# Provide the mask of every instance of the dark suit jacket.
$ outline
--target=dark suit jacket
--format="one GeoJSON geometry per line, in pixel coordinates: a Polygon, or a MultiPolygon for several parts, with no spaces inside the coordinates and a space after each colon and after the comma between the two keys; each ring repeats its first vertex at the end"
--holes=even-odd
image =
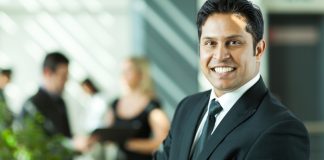
{"type": "MultiPolygon", "coordinates": [[[[309,136],[302,122],[295,117],[290,111],[271,95],[261,79],[247,91],[241,97],[223,119],[218,126],[202,152],[198,157],[198,160],[230,160],[234,159],[241,160],[308,160],[310,155],[309,142],[309,136]]],[[[174,116],[169,134],[163,143],[163,151],[158,151],[155,155],[155,159],[160,160],[188,160],[192,143],[194,139],[203,112],[208,103],[210,90],[187,97],[180,102],[174,116]]]]}
{"type": "Polygon", "coordinates": [[[41,88],[40,88],[37,93],[28,100],[24,106],[23,111],[23,116],[31,116],[35,113],[31,113],[37,111],[43,115],[45,119],[43,126],[44,129],[48,135],[62,134],[63,135],[67,137],[71,138],[72,136],[68,120],[68,118],[65,104],[63,100],[60,96],[51,96],[48,92],[41,88]],[[29,104],[31,103],[32,105],[29,104]]]}

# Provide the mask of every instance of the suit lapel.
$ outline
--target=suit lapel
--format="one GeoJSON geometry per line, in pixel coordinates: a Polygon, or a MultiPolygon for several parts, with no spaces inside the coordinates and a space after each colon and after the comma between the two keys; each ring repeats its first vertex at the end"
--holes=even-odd
{"type": "Polygon", "coordinates": [[[208,158],[209,156],[218,146],[225,138],[232,131],[246,120],[252,115],[254,114],[263,98],[267,90],[263,82],[262,78],[260,78],[260,80],[248,90],[242,96],[234,105],[232,108],[223,119],[220,123],[216,129],[213,134],[205,145],[207,146],[199,156],[198,159],[199,159],[203,160],[208,158]]]}
{"type": "Polygon", "coordinates": [[[186,129],[181,132],[183,132],[183,136],[181,141],[179,141],[180,144],[178,145],[180,149],[179,151],[180,157],[179,159],[189,159],[191,147],[193,141],[195,137],[196,131],[199,126],[201,118],[208,103],[210,92],[210,91],[205,94],[202,97],[197,103],[193,104],[192,103],[190,107],[188,107],[188,112],[187,116],[185,120],[188,122],[184,123],[185,126],[182,128],[186,129]]]}

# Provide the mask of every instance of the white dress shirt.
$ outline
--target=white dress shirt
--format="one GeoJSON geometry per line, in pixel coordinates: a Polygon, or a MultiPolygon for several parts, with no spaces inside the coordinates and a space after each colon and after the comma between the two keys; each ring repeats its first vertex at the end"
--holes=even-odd
{"type": "Polygon", "coordinates": [[[219,124],[233,106],[243,94],[257,82],[260,78],[260,74],[257,74],[256,76],[239,88],[230,92],[226,93],[220,97],[217,97],[215,93],[214,89],[212,89],[207,107],[208,107],[207,110],[204,115],[202,120],[201,121],[197,131],[196,132],[195,138],[192,146],[191,149],[192,150],[196,144],[200,136],[207,119],[209,111],[209,106],[211,102],[212,99],[214,99],[219,102],[223,109],[222,111],[215,115],[216,120],[215,123],[213,130],[211,134],[213,134],[213,133],[219,124]]]}
{"type": "Polygon", "coordinates": [[[84,114],[82,119],[85,120],[82,122],[85,130],[88,134],[95,130],[96,129],[104,126],[104,117],[107,111],[106,110],[107,107],[105,98],[100,94],[98,93],[95,94],[89,97],[87,104],[84,109],[84,114]]]}

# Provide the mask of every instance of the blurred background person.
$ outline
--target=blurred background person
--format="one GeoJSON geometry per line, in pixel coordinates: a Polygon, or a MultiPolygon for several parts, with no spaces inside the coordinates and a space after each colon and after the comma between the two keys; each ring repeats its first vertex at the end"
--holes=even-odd
{"type": "Polygon", "coordinates": [[[146,58],[138,57],[130,57],[122,64],[122,94],[120,97],[113,101],[111,111],[108,115],[112,126],[121,126],[138,127],[139,129],[136,135],[131,139],[125,142],[120,148],[123,152],[127,160],[152,160],[152,154],[159,146],[168,133],[169,127],[169,121],[165,113],[161,109],[161,105],[155,96],[153,84],[149,71],[149,64],[146,58]]]}
{"type": "Polygon", "coordinates": [[[8,85],[11,79],[12,70],[10,69],[0,69],[0,100],[6,102],[5,91],[4,92],[6,85],[7,87],[7,83],[8,85]]]}
{"type": "Polygon", "coordinates": [[[2,127],[9,127],[12,123],[14,119],[13,117],[14,117],[12,112],[9,108],[7,103],[5,93],[4,93],[5,88],[10,81],[11,79],[11,73],[12,73],[11,69],[0,69],[0,115],[3,119],[5,121],[0,123],[0,124],[4,123],[4,126],[0,126],[1,127],[0,129],[2,129],[2,127]]]}
{"type": "MultiPolygon", "coordinates": [[[[88,137],[95,129],[105,127],[107,126],[107,123],[105,123],[105,115],[107,115],[107,102],[105,98],[102,94],[99,89],[90,78],[86,78],[81,82],[81,86],[87,97],[85,97],[85,104],[83,108],[83,116],[82,127],[85,133],[86,133],[85,138],[89,138],[88,137]]],[[[89,153],[84,156],[85,157],[87,156],[88,159],[95,159],[102,160],[106,159],[105,146],[105,145],[101,143],[97,143],[94,148],[91,149],[89,153]]]]}
{"type": "Polygon", "coordinates": [[[38,111],[46,118],[46,122],[44,128],[50,136],[58,133],[62,134],[67,137],[71,138],[72,137],[65,103],[61,95],[64,89],[65,84],[68,78],[68,67],[69,61],[62,53],[56,52],[47,54],[43,64],[43,82],[39,89],[37,93],[28,100],[23,108],[24,116],[27,114],[30,114],[33,109],[30,107],[34,107],[38,111]]]}
{"type": "Polygon", "coordinates": [[[107,105],[106,100],[100,93],[100,91],[98,87],[88,78],[84,79],[81,83],[82,88],[89,97],[88,96],[88,101],[85,107],[84,112],[85,114],[84,121],[83,125],[87,133],[91,133],[93,131],[97,128],[99,128],[105,126],[104,119],[105,116],[107,111],[107,105]]]}
{"type": "MultiPolygon", "coordinates": [[[[40,87],[37,93],[27,100],[23,107],[22,117],[31,117],[36,115],[36,113],[40,113],[44,118],[43,128],[46,134],[51,137],[58,135],[62,135],[69,139],[73,138],[70,126],[67,110],[65,103],[62,97],[62,93],[64,89],[65,84],[68,78],[68,68],[69,62],[68,58],[59,52],[53,52],[48,54],[47,54],[43,63],[42,73],[43,77],[43,82],[40,87]]],[[[72,148],[78,151],[82,151],[86,150],[86,140],[84,139],[74,138],[70,145],[72,148]]]]}

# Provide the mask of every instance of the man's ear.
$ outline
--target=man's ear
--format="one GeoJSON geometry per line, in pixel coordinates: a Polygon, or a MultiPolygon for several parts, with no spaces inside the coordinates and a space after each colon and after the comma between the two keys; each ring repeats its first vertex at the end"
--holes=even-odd
{"type": "Polygon", "coordinates": [[[52,74],[53,71],[49,68],[44,68],[43,70],[43,74],[44,76],[48,76],[52,74]]]}
{"type": "Polygon", "coordinates": [[[256,46],[255,53],[256,59],[259,63],[260,62],[263,55],[265,51],[266,46],[265,41],[264,39],[263,39],[259,41],[256,46]]]}

